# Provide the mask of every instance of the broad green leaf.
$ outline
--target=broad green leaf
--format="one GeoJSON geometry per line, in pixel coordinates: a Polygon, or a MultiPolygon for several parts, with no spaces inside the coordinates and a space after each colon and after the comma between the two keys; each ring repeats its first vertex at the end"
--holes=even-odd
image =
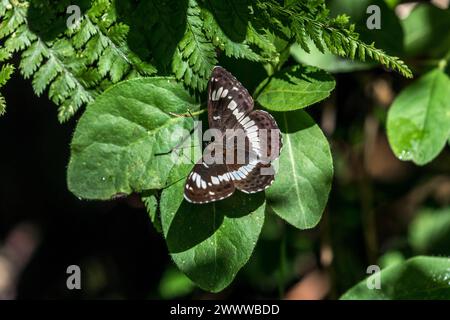
{"type": "Polygon", "coordinates": [[[171,255],[178,268],[184,272],[188,277],[204,290],[216,292],[220,291],[230,284],[240,269],[249,259],[255,246],[263,225],[265,204],[263,194],[247,195],[238,191],[231,197],[216,203],[201,205],[194,205],[184,200],[183,195],[186,177],[193,165],[186,165],[178,167],[174,167],[173,174],[179,177],[179,181],[163,191],[160,203],[163,232],[171,255]]]}
{"type": "Polygon", "coordinates": [[[368,300],[377,299],[381,300],[424,299],[450,299],[450,258],[419,256],[410,259],[402,263],[393,265],[384,269],[379,274],[375,273],[368,277],[368,282],[372,284],[373,277],[381,276],[381,289],[369,289],[367,285],[367,280],[363,280],[344,294],[340,299],[349,300],[354,300],[361,299],[368,300]]]}
{"type": "Polygon", "coordinates": [[[450,250],[450,207],[443,209],[424,209],[419,212],[409,227],[409,242],[414,251],[418,254],[449,254],[450,250]]]}
{"type": "Polygon", "coordinates": [[[184,134],[188,134],[193,125],[193,119],[186,117],[176,117],[168,113],[185,113],[188,109],[192,110],[199,107],[181,85],[171,78],[158,77],[132,80],[123,82],[109,89],[88,106],[76,128],[71,147],[71,157],[68,169],[68,185],[70,190],[79,197],[87,199],[110,199],[114,194],[137,192],[145,190],[163,188],[173,163],[169,153],[182,138],[184,134]]]}
{"type": "Polygon", "coordinates": [[[300,109],[311,105],[328,97],[335,86],[335,82],[332,76],[322,70],[313,67],[297,65],[279,72],[263,81],[256,90],[257,94],[257,101],[267,109],[275,111],[288,111],[300,109]]]}
{"type": "Polygon", "coordinates": [[[442,57],[450,48],[450,32],[443,32],[443,30],[450,30],[450,10],[442,10],[431,4],[421,4],[414,8],[414,9],[406,19],[402,20],[402,24],[405,35],[404,41],[405,53],[410,56],[425,54],[429,56],[442,57]]]}
{"type": "Polygon", "coordinates": [[[400,93],[393,103],[388,113],[387,126],[387,131],[390,144],[396,156],[402,160],[411,160],[419,165],[423,165],[433,160],[443,148],[450,134],[450,79],[442,70],[436,69],[424,75],[400,93]]]}
{"type": "Polygon", "coordinates": [[[291,54],[297,62],[308,65],[314,66],[329,72],[336,73],[342,73],[362,70],[366,70],[371,68],[375,65],[374,63],[366,62],[355,61],[339,57],[327,51],[324,53],[320,52],[314,45],[309,45],[310,52],[308,53],[302,49],[300,45],[295,44],[290,47],[291,54]]]}
{"type": "Polygon", "coordinates": [[[273,185],[265,191],[268,205],[275,213],[297,228],[303,229],[312,228],[319,222],[328,199],[333,175],[333,164],[329,144],[319,127],[305,111],[298,111],[274,114],[283,136],[283,147],[279,161],[279,168],[273,185]]]}

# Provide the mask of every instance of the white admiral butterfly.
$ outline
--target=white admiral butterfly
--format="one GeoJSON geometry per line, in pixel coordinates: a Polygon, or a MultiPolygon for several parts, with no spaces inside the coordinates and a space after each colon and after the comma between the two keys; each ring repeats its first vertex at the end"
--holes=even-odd
{"type": "Polygon", "coordinates": [[[271,164],[279,155],[282,144],[280,131],[273,117],[267,112],[260,110],[253,110],[254,102],[247,90],[234,76],[222,67],[214,67],[208,87],[208,117],[209,127],[218,131],[219,135],[206,148],[202,158],[193,168],[187,179],[184,192],[184,196],[187,201],[194,203],[207,203],[224,199],[232,195],[236,189],[246,193],[253,193],[262,191],[273,183],[275,172],[271,164]],[[212,156],[213,161],[206,161],[212,156]]]}

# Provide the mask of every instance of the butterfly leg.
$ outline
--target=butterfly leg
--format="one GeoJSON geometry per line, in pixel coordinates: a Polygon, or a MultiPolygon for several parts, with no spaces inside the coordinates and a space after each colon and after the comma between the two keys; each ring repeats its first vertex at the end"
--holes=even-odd
{"type": "Polygon", "coordinates": [[[190,118],[194,119],[194,117],[190,109],[188,107],[187,112],[187,113],[180,114],[172,112],[169,112],[167,113],[175,117],[192,117],[190,118]]]}

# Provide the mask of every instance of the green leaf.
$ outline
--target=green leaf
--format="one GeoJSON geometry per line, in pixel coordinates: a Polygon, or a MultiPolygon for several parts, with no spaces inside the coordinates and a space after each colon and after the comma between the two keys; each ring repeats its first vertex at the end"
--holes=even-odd
{"type": "Polygon", "coordinates": [[[335,86],[335,82],[332,76],[322,70],[313,67],[297,65],[279,72],[263,81],[256,90],[257,94],[257,101],[267,109],[275,111],[289,111],[304,108],[328,97],[335,86]]]}
{"type": "Polygon", "coordinates": [[[396,300],[433,299],[450,299],[450,258],[418,256],[410,259],[402,263],[393,265],[382,270],[380,274],[374,274],[369,277],[369,283],[375,276],[381,276],[381,289],[368,289],[366,280],[362,281],[345,293],[341,298],[345,300],[354,300],[358,299],[371,300],[375,299],[386,300],[396,300]]]}
{"type": "Polygon", "coordinates": [[[251,256],[263,225],[265,204],[263,194],[249,195],[237,191],[232,197],[212,204],[196,205],[186,202],[183,198],[185,180],[193,165],[185,165],[173,171],[172,174],[179,177],[179,181],[163,191],[160,203],[162,227],[169,251],[178,268],[182,271],[194,282],[204,290],[216,292],[220,291],[229,285],[238,272],[251,256]]]}
{"type": "Polygon", "coordinates": [[[266,190],[266,197],[269,207],[278,215],[294,226],[301,229],[312,228],[319,222],[328,199],[333,175],[333,164],[329,144],[319,127],[306,112],[300,110],[292,112],[274,114],[283,136],[283,147],[279,161],[279,168],[275,181],[271,187],[266,190]]]}
{"type": "Polygon", "coordinates": [[[402,20],[402,24],[405,35],[404,43],[405,49],[405,53],[409,56],[415,56],[423,54],[436,57],[442,57],[450,48],[450,33],[441,31],[450,29],[450,10],[442,10],[431,4],[418,4],[406,19],[402,20]]]}
{"type": "Polygon", "coordinates": [[[389,110],[387,122],[387,131],[390,144],[396,156],[402,160],[411,160],[419,165],[423,165],[429,162],[435,158],[443,148],[450,134],[450,79],[442,70],[436,69],[424,75],[400,93],[389,110]]]}
{"type": "Polygon", "coordinates": [[[71,147],[71,157],[68,169],[68,187],[78,197],[89,199],[108,199],[119,193],[129,194],[133,191],[138,192],[145,190],[163,188],[173,163],[169,152],[178,144],[180,139],[194,126],[191,118],[171,116],[169,112],[180,114],[199,107],[196,103],[179,83],[172,78],[162,77],[136,79],[122,82],[107,90],[88,106],[86,111],[80,119],[75,132],[71,147]]]}
{"type": "Polygon", "coordinates": [[[419,212],[409,227],[409,242],[414,251],[419,254],[448,254],[450,246],[450,207],[442,209],[424,209],[419,212]]]}

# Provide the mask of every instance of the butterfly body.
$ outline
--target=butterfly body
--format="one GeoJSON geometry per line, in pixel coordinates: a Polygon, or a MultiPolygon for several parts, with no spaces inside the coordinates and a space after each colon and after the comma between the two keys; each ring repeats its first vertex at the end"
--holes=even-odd
{"type": "Polygon", "coordinates": [[[207,203],[224,199],[232,195],[236,189],[246,193],[253,193],[262,191],[271,185],[274,180],[275,172],[271,164],[279,155],[282,144],[281,135],[275,120],[269,113],[261,110],[253,110],[254,102],[247,90],[233,75],[221,67],[214,67],[208,86],[208,119],[210,130],[213,131],[214,140],[205,148],[202,159],[195,164],[186,181],[184,196],[187,201],[194,203],[207,203]]]}

